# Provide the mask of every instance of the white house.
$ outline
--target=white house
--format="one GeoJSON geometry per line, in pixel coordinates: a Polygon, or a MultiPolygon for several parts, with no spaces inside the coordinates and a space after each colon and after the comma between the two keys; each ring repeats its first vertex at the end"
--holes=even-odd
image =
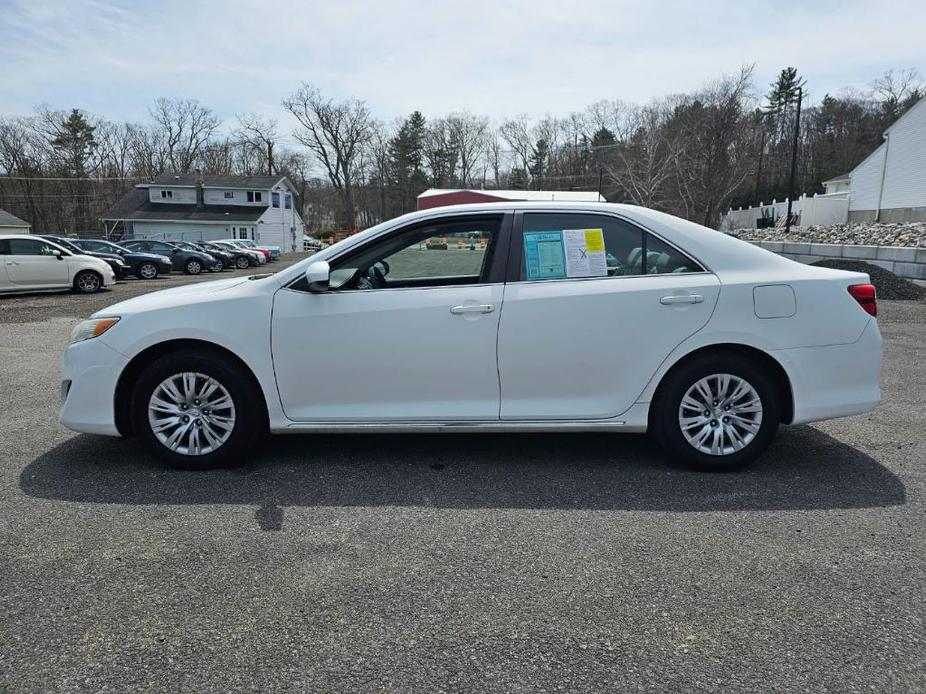
{"type": "Polygon", "coordinates": [[[874,221],[891,222],[926,221],[926,97],[913,106],[885,131],[883,143],[854,169],[850,173],[848,221],[874,221]]]}
{"type": "Polygon", "coordinates": [[[154,181],[138,184],[104,214],[102,221],[108,238],[149,238],[167,240],[212,240],[226,238],[249,239],[259,243],[279,246],[286,253],[302,248],[303,222],[296,208],[296,190],[285,176],[228,176],[185,174],[166,174],[154,181]]]}
{"type": "Polygon", "coordinates": [[[851,178],[849,174],[845,174],[822,182],[825,190],[824,195],[832,196],[839,195],[844,197],[848,196],[851,178]]]}
{"type": "Polygon", "coordinates": [[[30,224],[27,222],[9,213],[4,210],[0,209],[0,233],[9,234],[26,234],[30,232],[30,224]]]}

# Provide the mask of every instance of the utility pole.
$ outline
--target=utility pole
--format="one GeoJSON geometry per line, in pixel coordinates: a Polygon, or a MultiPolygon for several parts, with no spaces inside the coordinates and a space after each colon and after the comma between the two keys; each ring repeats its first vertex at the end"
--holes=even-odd
{"type": "Polygon", "coordinates": [[[794,185],[796,169],[797,156],[799,135],[800,131],[800,120],[802,96],[802,87],[798,87],[797,94],[797,104],[795,120],[795,127],[792,151],[787,212],[785,230],[787,235],[790,231],[792,216],[792,206],[794,195],[794,185]]]}

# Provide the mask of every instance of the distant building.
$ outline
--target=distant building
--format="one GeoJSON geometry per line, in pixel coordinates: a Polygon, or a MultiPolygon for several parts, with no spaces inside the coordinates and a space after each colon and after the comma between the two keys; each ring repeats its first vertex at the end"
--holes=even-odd
{"type": "Polygon", "coordinates": [[[606,202],[605,198],[595,191],[546,191],[524,190],[485,190],[463,189],[428,189],[417,197],[417,209],[422,210],[449,205],[490,202],[532,201],[606,202]]]}
{"type": "Polygon", "coordinates": [[[0,210],[0,233],[7,234],[26,234],[30,233],[31,224],[1,209],[0,210]]]}
{"type": "Polygon", "coordinates": [[[102,216],[102,221],[109,239],[146,238],[166,240],[212,240],[226,238],[238,238],[281,247],[286,252],[301,249],[304,227],[296,206],[296,190],[285,176],[224,176],[188,174],[166,174],[151,182],[138,184],[102,216]]]}
{"type": "Polygon", "coordinates": [[[824,195],[838,195],[847,196],[849,191],[850,183],[851,179],[850,174],[845,174],[822,182],[825,190],[824,195]]]}
{"type": "Polygon", "coordinates": [[[926,221],[926,97],[908,110],[884,132],[884,142],[864,160],[850,172],[848,221],[874,221],[891,222],[926,221]]]}

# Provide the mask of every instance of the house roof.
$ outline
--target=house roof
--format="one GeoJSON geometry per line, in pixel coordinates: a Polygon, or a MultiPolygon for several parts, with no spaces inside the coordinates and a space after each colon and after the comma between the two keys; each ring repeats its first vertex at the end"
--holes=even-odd
{"type": "Polygon", "coordinates": [[[267,211],[267,206],[198,205],[192,204],[162,203],[150,203],[148,189],[134,187],[100,217],[105,220],[217,222],[255,222],[267,211]]]}
{"type": "Polygon", "coordinates": [[[845,174],[828,179],[822,182],[824,184],[837,182],[846,181],[850,180],[850,173],[845,173],[845,174]]]}
{"type": "Polygon", "coordinates": [[[0,209],[0,227],[16,227],[29,228],[31,225],[27,222],[9,213],[2,209],[0,209]]]}
{"type": "MultiPolygon", "coordinates": [[[[293,187],[285,176],[232,176],[203,174],[203,186],[213,188],[264,189],[272,188],[283,181],[291,188],[293,187]]],[[[158,186],[196,187],[197,174],[193,173],[179,174],[167,173],[159,176],[152,182],[138,184],[145,187],[158,186]]]]}
{"type": "Polygon", "coordinates": [[[563,201],[586,202],[606,202],[605,198],[595,191],[511,190],[446,189],[432,189],[423,192],[417,198],[424,198],[463,192],[471,192],[499,198],[511,201],[563,201]]]}

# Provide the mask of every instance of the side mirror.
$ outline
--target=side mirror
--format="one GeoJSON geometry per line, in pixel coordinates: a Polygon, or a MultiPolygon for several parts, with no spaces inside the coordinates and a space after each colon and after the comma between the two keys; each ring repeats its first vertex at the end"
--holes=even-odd
{"type": "Polygon", "coordinates": [[[63,260],[63,255],[62,251],[57,249],[52,249],[52,254],[59,260],[63,260]]]}
{"type": "Polygon", "coordinates": [[[305,276],[308,282],[310,292],[317,293],[323,293],[327,291],[329,287],[330,267],[327,261],[317,261],[308,265],[305,272],[305,276]]]}

